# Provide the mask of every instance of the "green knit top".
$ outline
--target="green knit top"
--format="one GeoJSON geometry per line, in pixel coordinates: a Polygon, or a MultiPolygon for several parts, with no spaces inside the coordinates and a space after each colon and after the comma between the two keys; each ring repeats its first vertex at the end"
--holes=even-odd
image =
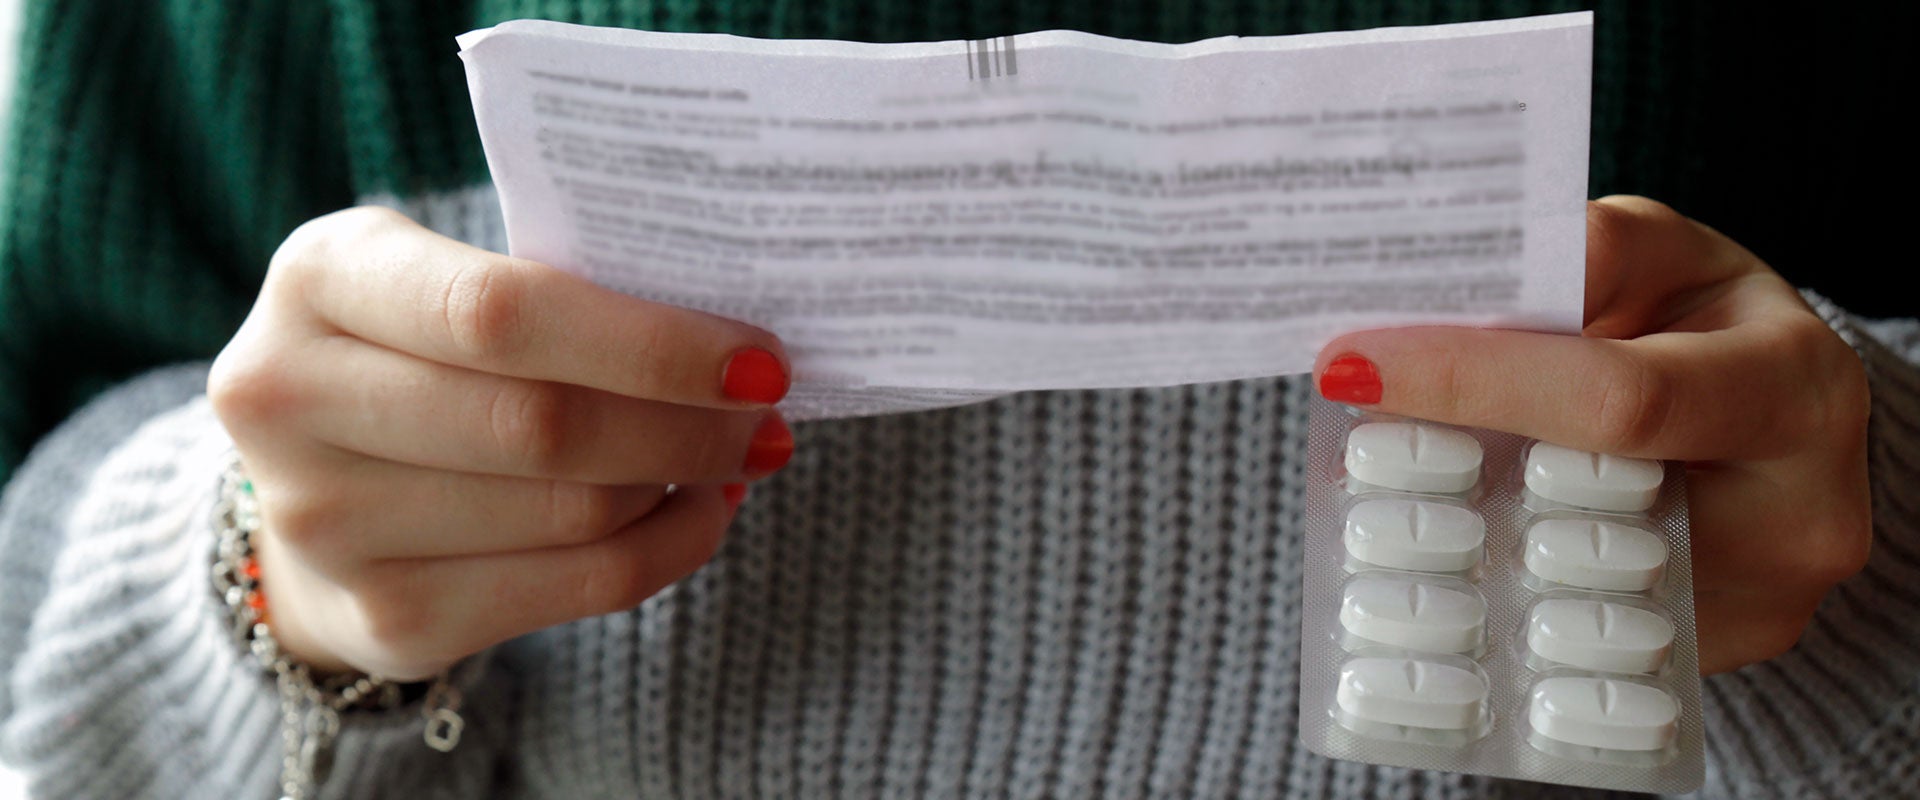
{"type": "MultiPolygon", "coordinates": [[[[0,483],[37,439],[93,393],[154,365],[213,356],[244,317],[275,246],[298,223],[376,193],[404,198],[475,183],[487,175],[453,38],[467,30],[523,16],[662,30],[881,41],[954,39],[1058,28],[1161,41],[1437,23],[1567,11],[1596,5],[1558,0],[1415,2],[1304,0],[1027,0],[735,0],[328,0],[324,2],[37,0],[29,4],[0,201],[0,483]]],[[[1893,159],[1896,104],[1882,75],[1911,63],[1912,49],[1890,45],[1917,12],[1834,5],[1817,20],[1794,21],[1744,6],[1598,3],[1591,190],[1653,195],[1726,231],[1794,277],[1871,314],[1873,301],[1835,288],[1830,264],[1870,263],[1875,230],[1897,230],[1896,209],[1844,201],[1866,177],[1914,169],[1893,159]]]]}

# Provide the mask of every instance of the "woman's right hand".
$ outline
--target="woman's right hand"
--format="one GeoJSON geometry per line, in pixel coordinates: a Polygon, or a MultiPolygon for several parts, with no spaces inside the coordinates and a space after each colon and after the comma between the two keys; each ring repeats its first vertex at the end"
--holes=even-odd
{"type": "Polygon", "coordinates": [[[423,679],[488,646],[553,624],[629,608],[704,564],[716,550],[748,481],[779,469],[792,453],[792,436],[772,405],[789,383],[779,342],[767,331],[709,314],[638,300],[543,265],[488,252],[433,234],[392,210],[361,207],[302,225],[280,246],[249,318],[213,365],[208,390],[214,409],[234,439],[255,487],[263,520],[254,542],[272,627],[284,648],[320,671],[362,670],[401,680],[423,679]]]}

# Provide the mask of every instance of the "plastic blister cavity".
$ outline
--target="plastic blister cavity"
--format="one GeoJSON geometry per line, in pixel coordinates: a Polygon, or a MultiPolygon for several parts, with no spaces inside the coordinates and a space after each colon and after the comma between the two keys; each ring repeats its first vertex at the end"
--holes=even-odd
{"type": "Polygon", "coordinates": [[[1680,465],[1592,454],[1505,434],[1361,412],[1316,399],[1311,418],[1302,636],[1301,737],[1315,753],[1359,761],[1642,792],[1687,793],[1703,779],[1702,727],[1684,474],[1680,465]]]}
{"type": "Polygon", "coordinates": [[[1345,464],[1348,475],[1361,483],[1387,489],[1411,492],[1464,493],[1475,485],[1481,468],[1483,455],[1480,443],[1464,433],[1430,426],[1396,422],[1376,422],[1357,426],[1346,439],[1345,464]]]}
{"type": "Polygon", "coordinates": [[[1484,674],[1471,659],[1395,655],[1364,655],[1347,660],[1339,668],[1334,710],[1339,725],[1369,738],[1413,744],[1461,746],[1483,737],[1489,728],[1489,682],[1484,674]]]}
{"type": "Polygon", "coordinates": [[[1346,516],[1342,537],[1351,570],[1381,568],[1440,573],[1462,573],[1471,571],[1480,564],[1484,554],[1485,526],[1480,517],[1468,508],[1427,500],[1390,496],[1369,498],[1352,505],[1346,516]]]}
{"type": "Polygon", "coordinates": [[[1647,510],[1656,500],[1665,473],[1660,462],[1585,452],[1540,441],[1528,449],[1525,470],[1525,486],[1536,496],[1552,503],[1600,511],[1635,513],[1647,510]]]}
{"type": "Polygon", "coordinates": [[[1533,684],[1527,695],[1527,719],[1529,744],[1546,753],[1565,758],[1615,766],[1657,767],[1672,758],[1681,723],[1681,707],[1670,692],[1658,685],[1607,676],[1549,676],[1533,684]]]}
{"type": "Polygon", "coordinates": [[[1657,611],[1609,599],[1566,597],[1550,597],[1537,602],[1527,613],[1525,643],[1529,653],[1529,666],[1538,669],[1557,664],[1598,671],[1635,674],[1657,672],[1664,666],[1674,640],[1674,626],[1657,611]]]}
{"type": "Polygon", "coordinates": [[[1524,539],[1523,564],[1535,589],[1543,590],[1555,584],[1584,589],[1624,592],[1642,592],[1654,589],[1664,575],[1667,557],[1667,546],[1662,538],[1649,531],[1619,522],[1569,517],[1539,519],[1528,526],[1524,539]]]}
{"type": "Polygon", "coordinates": [[[1483,647],[1486,605],[1471,586],[1458,581],[1445,581],[1417,576],[1369,572],[1354,577],[1343,587],[1339,617],[1344,647],[1352,651],[1374,644],[1423,652],[1478,654],[1483,647]]]}

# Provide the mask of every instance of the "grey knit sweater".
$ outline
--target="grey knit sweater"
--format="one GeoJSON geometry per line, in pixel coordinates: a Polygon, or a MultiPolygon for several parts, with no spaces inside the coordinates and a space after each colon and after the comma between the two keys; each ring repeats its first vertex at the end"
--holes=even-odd
{"type": "MultiPolygon", "coordinates": [[[[1304,380],[1272,379],[1149,390],[1027,393],[959,409],[798,426],[795,462],[756,488],[715,561],[633,611],[566,624],[497,648],[463,670],[469,733],[450,756],[428,751],[410,710],[349,717],[325,797],[794,798],[844,797],[1387,798],[1597,796],[1581,790],[1331,761],[1308,753],[1296,742],[1304,380]]],[[[225,636],[208,583],[209,509],[228,440],[203,399],[204,364],[156,371],[101,398],[42,442],[0,500],[0,757],[26,771],[38,798],[273,797],[279,746],[275,691],[225,636]]],[[[1874,386],[1872,461],[1877,537],[1868,568],[1833,592],[1798,648],[1781,658],[1706,681],[1708,776],[1704,797],[1913,797],[1920,780],[1920,335],[1915,321],[1862,324],[1817,300],[1823,313],[1865,356],[1874,386]]],[[[440,227],[487,242],[487,214],[450,214],[440,227]]]]}

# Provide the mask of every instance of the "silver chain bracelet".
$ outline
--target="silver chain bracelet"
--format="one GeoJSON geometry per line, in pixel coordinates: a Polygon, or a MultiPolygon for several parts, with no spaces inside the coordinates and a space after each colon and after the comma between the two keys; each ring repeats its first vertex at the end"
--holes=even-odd
{"type": "MultiPolygon", "coordinates": [[[[270,628],[251,537],[261,525],[253,487],[236,454],[224,470],[213,516],[217,537],[212,566],[213,588],[228,612],[232,636],[276,682],[281,707],[283,755],[280,777],[282,800],[309,800],[326,778],[334,741],[340,731],[340,713],[349,710],[391,710],[403,704],[401,685],[378,675],[339,675],[315,682],[307,665],[298,662],[281,649],[270,628]]],[[[423,700],[422,714],[426,721],[424,742],[435,751],[449,752],[457,746],[465,723],[459,712],[462,696],[444,671],[434,679],[423,700]]]]}

